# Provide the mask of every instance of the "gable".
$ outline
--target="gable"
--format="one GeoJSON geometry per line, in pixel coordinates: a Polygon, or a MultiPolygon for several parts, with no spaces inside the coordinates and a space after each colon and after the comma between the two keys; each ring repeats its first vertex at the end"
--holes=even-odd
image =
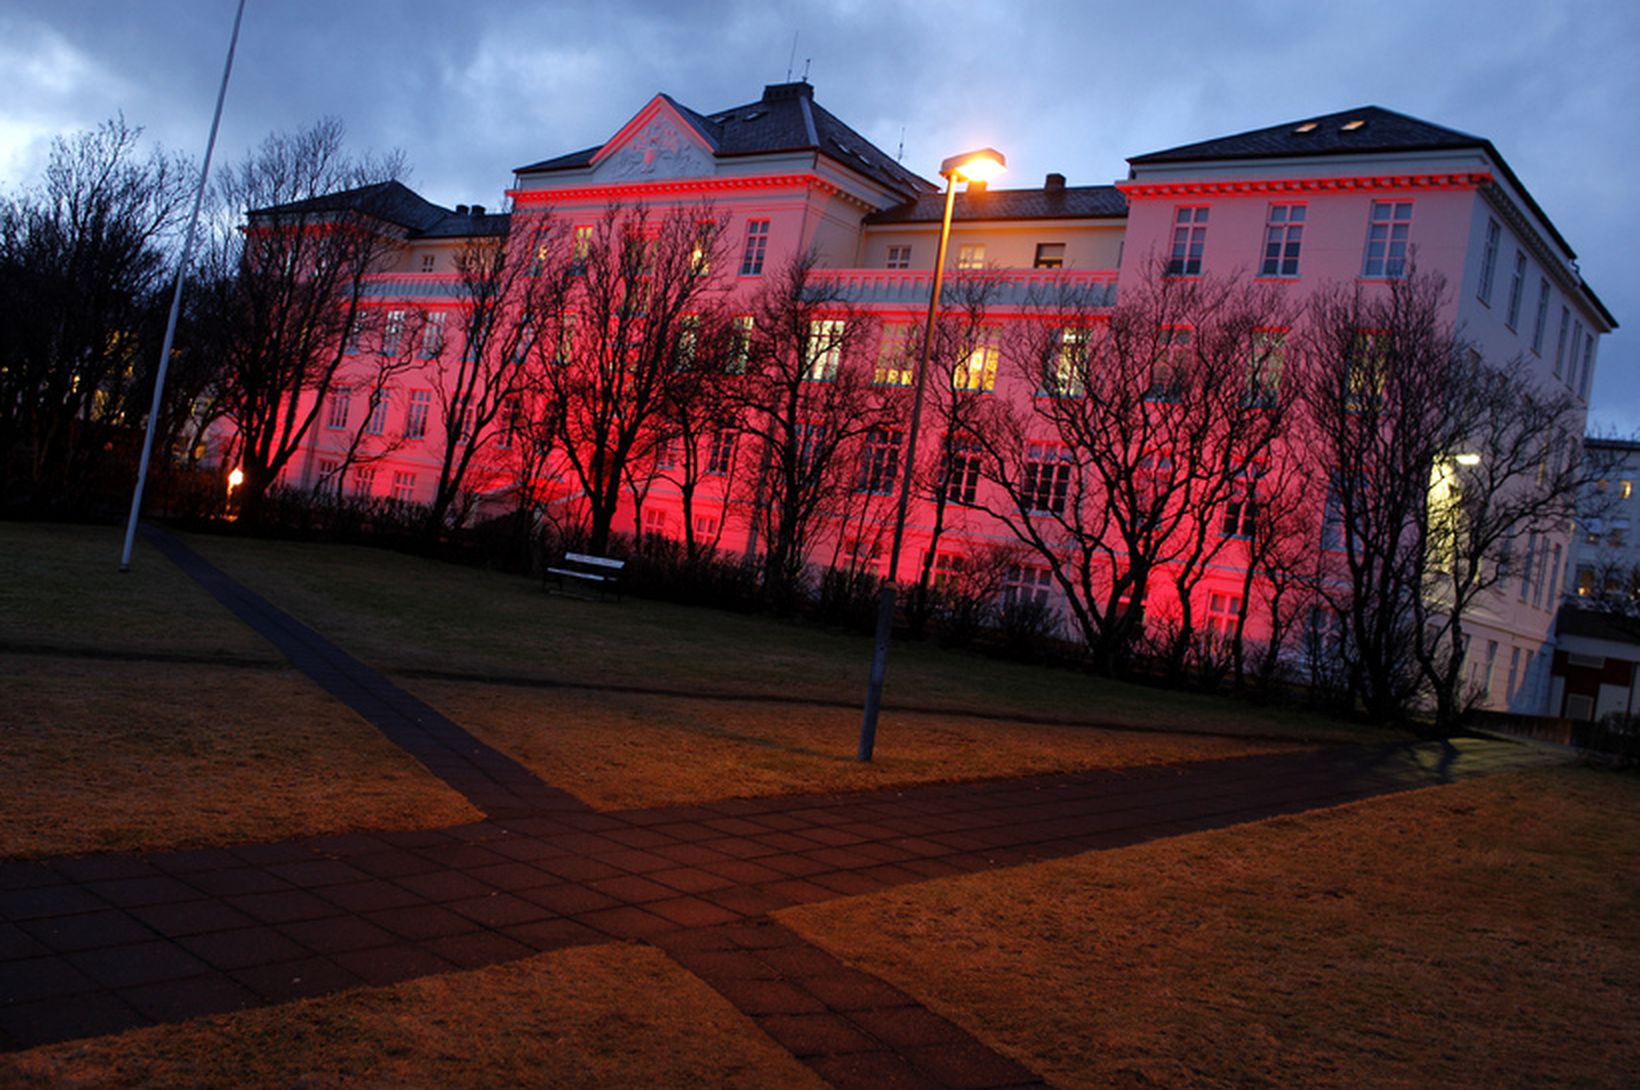
{"type": "Polygon", "coordinates": [[[633,181],[703,177],[715,174],[715,150],[707,137],[664,95],[658,95],[591,158],[594,178],[600,181],[633,181]]]}

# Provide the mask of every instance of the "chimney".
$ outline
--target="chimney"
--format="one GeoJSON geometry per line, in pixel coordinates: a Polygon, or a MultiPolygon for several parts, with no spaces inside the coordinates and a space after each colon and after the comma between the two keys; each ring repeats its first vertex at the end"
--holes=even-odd
{"type": "Polygon", "coordinates": [[[762,97],[762,102],[772,102],[787,99],[806,98],[813,99],[813,88],[805,79],[786,83],[766,85],[762,97]]]}
{"type": "Polygon", "coordinates": [[[1044,190],[1050,192],[1056,192],[1063,191],[1066,187],[1066,177],[1061,173],[1053,172],[1046,175],[1044,190]]]}
{"type": "Polygon", "coordinates": [[[966,188],[966,193],[973,195],[981,195],[986,193],[988,189],[988,184],[985,180],[979,179],[972,179],[967,181],[966,188]]]}
{"type": "Polygon", "coordinates": [[[471,215],[475,217],[483,216],[485,213],[485,206],[476,204],[471,207],[471,215]]]}
{"type": "Polygon", "coordinates": [[[457,204],[455,207],[455,214],[459,216],[464,216],[468,214],[469,210],[467,205],[463,204],[457,204]]]}

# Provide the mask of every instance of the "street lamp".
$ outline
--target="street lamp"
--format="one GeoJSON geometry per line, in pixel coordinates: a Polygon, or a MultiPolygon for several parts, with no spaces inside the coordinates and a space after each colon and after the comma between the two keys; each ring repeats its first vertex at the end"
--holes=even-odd
{"type": "Polygon", "coordinates": [[[989,146],[945,159],[939,169],[946,182],[944,208],[919,360],[913,379],[913,399],[898,496],[897,511],[886,577],[881,587],[871,673],[861,726],[857,756],[861,762],[872,759],[895,608],[899,556],[902,544],[911,489],[926,371],[928,367],[942,287],[957,180],[985,183],[1005,169],[1005,157],[989,146]]]}

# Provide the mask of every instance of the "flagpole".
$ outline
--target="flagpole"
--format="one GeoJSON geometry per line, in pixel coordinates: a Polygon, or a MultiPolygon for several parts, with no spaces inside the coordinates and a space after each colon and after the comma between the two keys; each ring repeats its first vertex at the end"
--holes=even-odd
{"type": "Polygon", "coordinates": [[[161,412],[164,387],[178,319],[184,280],[191,257],[238,38],[246,0],[238,0],[236,13],[192,211],[180,258],[156,375],[153,396],[145,433],[119,567],[121,573],[130,571],[135,534],[143,497],[155,432],[161,412]]]}

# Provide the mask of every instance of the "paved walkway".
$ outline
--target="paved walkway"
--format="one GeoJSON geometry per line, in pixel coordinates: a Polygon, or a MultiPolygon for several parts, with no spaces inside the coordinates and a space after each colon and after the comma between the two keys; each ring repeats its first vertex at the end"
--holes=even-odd
{"type": "Polygon", "coordinates": [[[600,813],[559,792],[219,572],[172,538],[155,542],[292,660],[487,812],[486,822],[438,830],[349,834],[218,849],[0,864],[0,1047],[17,1048],[505,961],[568,946],[617,940],[651,941],[712,986],[824,1079],[839,1087],[1002,1087],[1040,1085],[1037,1077],[877,977],[847,967],[768,917],[777,908],[1168,836],[1542,763],[1550,757],[1526,747],[1484,740],[1315,751],[1146,768],[848,794],[732,800],[697,806],[600,813]]]}

